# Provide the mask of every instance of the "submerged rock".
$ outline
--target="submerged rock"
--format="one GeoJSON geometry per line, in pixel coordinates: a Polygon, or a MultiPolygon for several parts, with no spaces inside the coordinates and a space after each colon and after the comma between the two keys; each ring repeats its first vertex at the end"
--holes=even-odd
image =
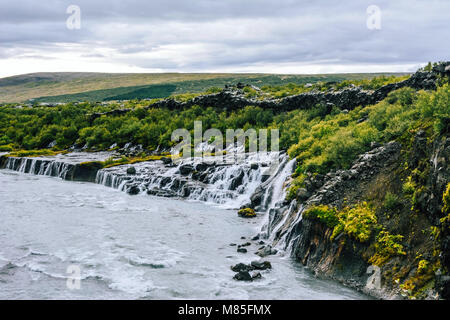
{"type": "Polygon", "coordinates": [[[135,175],[136,173],[136,168],[132,166],[132,167],[127,168],[126,173],[131,175],[135,175]]]}
{"type": "Polygon", "coordinates": [[[239,247],[237,250],[237,252],[242,253],[247,253],[247,249],[239,247]]]}

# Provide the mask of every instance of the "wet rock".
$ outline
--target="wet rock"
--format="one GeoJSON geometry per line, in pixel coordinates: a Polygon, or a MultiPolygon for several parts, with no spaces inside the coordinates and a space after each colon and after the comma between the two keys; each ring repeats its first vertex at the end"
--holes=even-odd
{"type": "Polygon", "coordinates": [[[134,175],[136,174],[136,170],[135,167],[132,166],[132,167],[127,168],[126,173],[130,175],[134,175]]]}
{"type": "Polygon", "coordinates": [[[208,164],[201,162],[203,163],[199,163],[195,165],[195,171],[200,172],[204,171],[208,168],[208,164]]]}
{"type": "Polygon", "coordinates": [[[243,179],[245,175],[243,170],[241,169],[240,169],[238,174],[234,177],[232,179],[230,187],[230,190],[236,190],[242,183],[243,179]]]}
{"type": "Polygon", "coordinates": [[[245,248],[239,248],[238,247],[237,252],[242,253],[247,253],[247,249],[245,248]]]}
{"type": "Polygon", "coordinates": [[[272,248],[270,245],[267,245],[259,249],[256,253],[257,255],[261,257],[265,257],[269,255],[273,255],[277,253],[277,250],[273,249],[272,248]]]}
{"type": "Polygon", "coordinates": [[[259,167],[258,163],[252,163],[250,166],[251,169],[253,170],[257,170],[259,167]]]}
{"type": "Polygon", "coordinates": [[[130,186],[127,190],[127,193],[131,195],[135,195],[139,194],[140,190],[139,186],[135,185],[130,186]]]}
{"type": "Polygon", "coordinates": [[[239,248],[242,247],[250,246],[252,244],[249,242],[247,242],[238,246],[239,248]]]}
{"type": "Polygon", "coordinates": [[[257,272],[255,274],[254,272],[251,276],[252,280],[261,279],[262,277],[261,273],[257,272]]]}
{"type": "Polygon", "coordinates": [[[236,243],[230,243],[229,246],[236,246],[236,243]]]}
{"type": "Polygon", "coordinates": [[[166,165],[172,164],[172,159],[169,157],[163,157],[162,156],[161,161],[166,165]]]}
{"type": "Polygon", "coordinates": [[[231,267],[231,270],[235,272],[249,271],[253,271],[255,268],[253,266],[242,263],[239,263],[231,267]]]}
{"type": "Polygon", "coordinates": [[[253,261],[252,260],[251,265],[254,269],[261,270],[271,269],[272,267],[270,262],[268,261],[253,261]]]}
{"type": "Polygon", "coordinates": [[[239,271],[241,272],[236,273],[233,279],[240,281],[252,281],[252,277],[248,271],[239,271]]]}
{"type": "Polygon", "coordinates": [[[194,170],[193,166],[189,164],[184,164],[186,165],[181,165],[179,169],[180,174],[185,176],[190,174],[194,170]]]}
{"type": "Polygon", "coordinates": [[[258,235],[255,236],[251,238],[252,241],[256,241],[259,240],[260,236],[258,235]]]}
{"type": "Polygon", "coordinates": [[[307,200],[311,195],[311,193],[305,188],[299,188],[297,191],[297,199],[302,202],[303,201],[307,200]]]}
{"type": "Polygon", "coordinates": [[[256,217],[256,214],[254,210],[250,208],[239,209],[238,214],[239,216],[245,218],[252,218],[256,217]]]}

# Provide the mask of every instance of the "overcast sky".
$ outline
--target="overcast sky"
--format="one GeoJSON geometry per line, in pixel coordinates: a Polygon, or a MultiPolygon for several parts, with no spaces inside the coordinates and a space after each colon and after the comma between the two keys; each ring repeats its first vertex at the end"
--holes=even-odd
{"type": "Polygon", "coordinates": [[[53,0],[0,0],[0,77],[33,72],[75,71],[116,72],[239,72],[294,73],[372,72],[381,71],[414,71],[427,61],[450,60],[450,0],[388,0],[384,1],[290,0],[152,0],[148,1],[106,0],[97,1],[53,0]],[[77,5],[81,12],[81,29],[69,29],[67,7],[77,5]],[[367,8],[375,4],[380,10],[379,20],[372,10],[368,15],[367,8]],[[374,29],[377,20],[381,29],[374,29]]]}

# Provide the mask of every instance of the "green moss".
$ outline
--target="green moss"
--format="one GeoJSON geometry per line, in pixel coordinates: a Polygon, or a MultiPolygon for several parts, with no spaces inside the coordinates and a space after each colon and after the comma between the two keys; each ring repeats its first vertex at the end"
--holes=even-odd
{"type": "Polygon", "coordinates": [[[377,224],[377,220],[375,212],[367,202],[363,202],[358,204],[353,207],[347,207],[337,213],[339,223],[333,231],[332,238],[333,239],[342,232],[355,239],[361,242],[365,242],[369,240],[371,236],[373,231],[377,224]]]}
{"type": "Polygon", "coordinates": [[[392,235],[388,232],[384,230],[381,230],[376,239],[375,246],[376,253],[369,259],[369,263],[379,266],[381,266],[393,257],[398,256],[406,255],[402,244],[400,243],[403,239],[403,235],[392,235]]]}
{"type": "Polygon", "coordinates": [[[337,224],[338,226],[339,222],[336,209],[333,208],[326,205],[316,205],[318,206],[313,206],[309,208],[303,212],[303,217],[307,219],[317,219],[321,222],[327,225],[327,227],[333,229],[337,224]]]}
{"type": "Polygon", "coordinates": [[[296,198],[297,193],[298,189],[304,187],[304,181],[306,177],[305,175],[301,174],[296,177],[295,177],[290,186],[287,190],[286,200],[290,201],[296,198]]]}
{"type": "Polygon", "coordinates": [[[443,205],[442,212],[445,214],[450,214],[450,183],[448,183],[446,187],[446,189],[443,194],[443,205]]]}
{"type": "Polygon", "coordinates": [[[10,144],[6,145],[1,145],[0,148],[0,152],[9,152],[14,150],[13,146],[10,144]]]}
{"type": "Polygon", "coordinates": [[[243,208],[238,211],[238,215],[241,217],[248,218],[256,217],[256,214],[254,210],[250,208],[243,208]]]}
{"type": "Polygon", "coordinates": [[[402,186],[402,189],[403,193],[407,196],[411,196],[414,194],[416,187],[415,183],[412,181],[412,177],[410,175],[402,186]]]}
{"type": "Polygon", "coordinates": [[[326,205],[317,205],[309,208],[303,212],[303,217],[307,219],[316,219],[325,224],[328,228],[333,229],[331,240],[334,240],[339,234],[343,233],[352,238],[364,243],[369,240],[373,231],[377,225],[377,219],[374,210],[365,201],[352,207],[347,207],[341,210],[337,210],[326,205]]]}
{"type": "Polygon", "coordinates": [[[38,150],[25,150],[15,151],[8,154],[7,156],[16,157],[26,157],[45,156],[53,156],[58,154],[62,152],[59,152],[48,149],[42,149],[38,150]]]}

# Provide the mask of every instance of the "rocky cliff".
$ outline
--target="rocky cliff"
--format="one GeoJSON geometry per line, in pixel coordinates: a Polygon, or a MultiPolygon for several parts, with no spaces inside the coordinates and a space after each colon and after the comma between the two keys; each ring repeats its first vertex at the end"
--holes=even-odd
{"type": "Polygon", "coordinates": [[[449,246],[450,240],[448,226],[443,209],[443,195],[449,182],[450,136],[445,134],[430,141],[425,131],[419,130],[412,141],[392,142],[382,146],[376,146],[370,151],[360,156],[349,170],[340,170],[323,175],[310,176],[305,182],[305,187],[298,190],[295,206],[297,210],[292,210],[292,205],[286,204],[273,212],[269,226],[274,235],[274,244],[291,251],[293,256],[318,275],[331,278],[380,298],[423,298],[427,299],[449,298],[449,246]],[[339,233],[340,222],[331,220],[333,214],[339,218],[342,211],[352,218],[343,222],[343,227],[339,233]],[[405,190],[409,183],[413,184],[413,190],[405,190]],[[367,239],[360,236],[367,231],[367,239]]]}

